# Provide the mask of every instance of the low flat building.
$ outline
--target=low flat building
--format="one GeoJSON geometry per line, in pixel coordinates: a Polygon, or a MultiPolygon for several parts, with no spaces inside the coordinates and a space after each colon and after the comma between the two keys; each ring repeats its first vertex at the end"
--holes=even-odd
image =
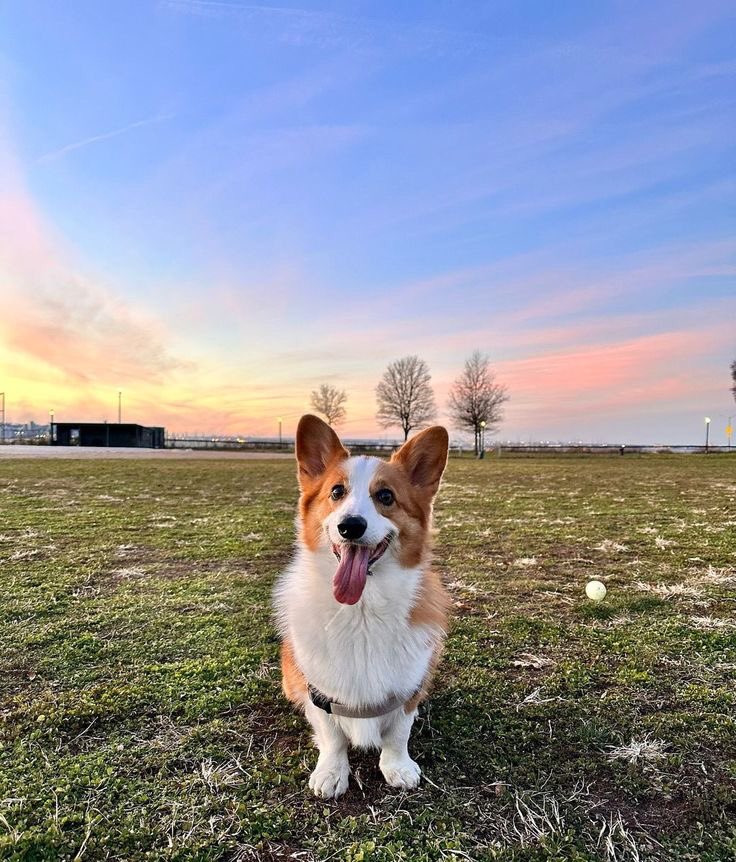
{"type": "Polygon", "coordinates": [[[56,422],[52,424],[51,445],[64,446],[127,447],[154,448],[165,448],[165,429],[161,427],[148,427],[137,424],[125,423],[84,423],[56,422]]]}

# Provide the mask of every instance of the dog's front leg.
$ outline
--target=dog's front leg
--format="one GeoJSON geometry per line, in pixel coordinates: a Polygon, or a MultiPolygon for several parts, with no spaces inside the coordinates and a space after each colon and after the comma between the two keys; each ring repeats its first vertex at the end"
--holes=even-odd
{"type": "Polygon", "coordinates": [[[416,713],[416,709],[407,715],[402,707],[391,716],[390,722],[382,736],[382,747],[379,764],[382,773],[386,781],[390,786],[404,789],[413,789],[419,784],[421,771],[417,763],[408,754],[408,742],[416,713]]]}
{"type": "Polygon", "coordinates": [[[308,700],[305,710],[306,716],[313,728],[315,741],[319,752],[318,762],[309,779],[309,786],[316,796],[327,799],[340,797],[347,790],[350,770],[347,754],[348,739],[331,716],[308,700]]]}

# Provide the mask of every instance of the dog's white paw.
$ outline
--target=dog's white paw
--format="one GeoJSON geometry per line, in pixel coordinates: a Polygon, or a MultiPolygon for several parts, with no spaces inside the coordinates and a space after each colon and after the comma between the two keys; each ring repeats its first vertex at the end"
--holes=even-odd
{"type": "Polygon", "coordinates": [[[421,772],[420,768],[417,763],[407,756],[400,760],[381,760],[379,764],[383,775],[386,781],[390,786],[407,790],[416,788],[420,782],[421,772]]]}
{"type": "Polygon", "coordinates": [[[336,798],[344,794],[348,787],[350,771],[348,761],[346,759],[338,761],[330,760],[318,763],[309,780],[309,787],[317,797],[325,799],[336,798]]]}

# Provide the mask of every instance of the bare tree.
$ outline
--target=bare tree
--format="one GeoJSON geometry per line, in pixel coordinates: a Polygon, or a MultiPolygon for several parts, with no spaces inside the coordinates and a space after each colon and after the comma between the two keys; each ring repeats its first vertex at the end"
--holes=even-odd
{"type": "Polygon", "coordinates": [[[480,442],[483,430],[493,431],[497,428],[503,417],[502,405],[508,400],[509,396],[505,386],[495,382],[495,377],[489,366],[489,358],[476,349],[465,363],[464,371],[455,381],[449,393],[449,410],[456,425],[474,432],[476,456],[480,451],[480,442]]]}
{"type": "Polygon", "coordinates": [[[385,371],[376,389],[377,405],[377,421],[383,427],[399,425],[404,432],[405,441],[412,429],[425,427],[433,421],[436,415],[436,406],[432,389],[430,384],[431,376],[426,362],[413,354],[392,362],[385,371]]]}
{"type": "Polygon", "coordinates": [[[733,382],[731,389],[733,396],[736,401],[736,359],[731,364],[731,374],[733,382]]]}
{"type": "Polygon", "coordinates": [[[315,411],[324,415],[329,425],[331,426],[344,420],[346,415],[346,411],[344,406],[347,400],[347,395],[344,390],[340,390],[328,384],[321,384],[318,390],[311,391],[311,406],[315,411]]]}

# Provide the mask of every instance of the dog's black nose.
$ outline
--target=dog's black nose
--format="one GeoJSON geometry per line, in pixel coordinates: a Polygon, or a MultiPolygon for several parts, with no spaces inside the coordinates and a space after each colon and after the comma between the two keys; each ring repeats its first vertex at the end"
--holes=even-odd
{"type": "Polygon", "coordinates": [[[360,516],[349,516],[338,524],[338,531],[343,538],[350,540],[358,539],[363,536],[367,528],[367,523],[366,519],[360,516]]]}

